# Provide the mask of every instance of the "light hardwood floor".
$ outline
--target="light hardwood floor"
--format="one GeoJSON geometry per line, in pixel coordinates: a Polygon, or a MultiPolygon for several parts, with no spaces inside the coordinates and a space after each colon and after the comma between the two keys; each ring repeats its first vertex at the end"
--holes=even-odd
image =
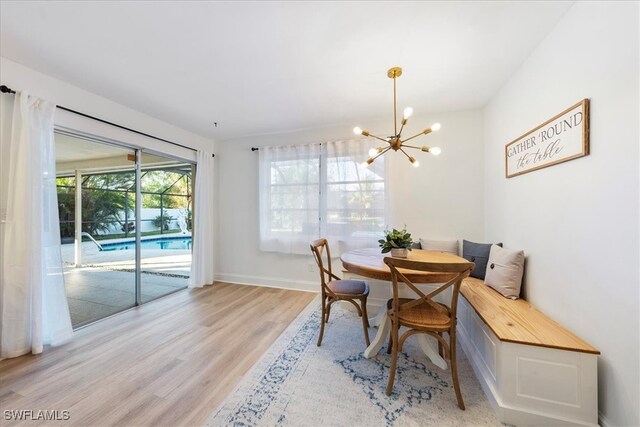
{"type": "Polygon", "coordinates": [[[47,349],[42,355],[28,355],[0,362],[0,423],[3,427],[13,425],[4,419],[4,410],[69,410],[71,420],[64,422],[31,422],[30,425],[89,425],[182,426],[201,425],[288,325],[316,295],[311,293],[250,286],[217,283],[212,286],[194,290],[185,290],[89,326],[76,332],[74,339],[64,346],[47,349]]]}

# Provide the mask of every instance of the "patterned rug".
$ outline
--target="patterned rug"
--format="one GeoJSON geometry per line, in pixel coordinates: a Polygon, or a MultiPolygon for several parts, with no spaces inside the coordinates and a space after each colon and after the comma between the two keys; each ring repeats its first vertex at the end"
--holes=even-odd
{"type": "MultiPolygon", "coordinates": [[[[390,358],[384,346],[376,358],[367,359],[362,356],[365,347],[360,318],[356,315],[354,307],[347,303],[334,304],[321,348],[316,346],[319,329],[320,301],[318,297],[300,315],[279,338],[207,422],[207,426],[392,426],[500,426],[462,351],[458,352],[459,377],[466,410],[462,411],[458,408],[449,370],[444,371],[432,364],[420,350],[414,336],[408,339],[399,360],[393,394],[386,397],[385,390],[389,373],[390,358]]],[[[374,337],[377,330],[371,327],[370,338],[374,337]]]]}

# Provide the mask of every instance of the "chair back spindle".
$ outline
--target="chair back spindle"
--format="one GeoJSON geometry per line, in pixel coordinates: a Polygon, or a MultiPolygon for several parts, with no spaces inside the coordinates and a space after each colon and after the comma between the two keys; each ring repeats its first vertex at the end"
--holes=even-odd
{"type": "Polygon", "coordinates": [[[323,238],[313,241],[310,245],[311,250],[319,269],[322,290],[329,294],[334,294],[327,285],[332,279],[341,280],[333,274],[332,270],[330,249],[327,240],[323,238]],[[324,259],[326,256],[326,266],[324,259]]]}
{"type": "Polygon", "coordinates": [[[452,287],[451,298],[448,305],[452,318],[456,319],[457,304],[461,283],[464,278],[468,277],[475,263],[435,263],[390,257],[386,257],[384,261],[390,268],[392,278],[394,310],[402,308],[407,309],[411,308],[423,303],[434,304],[433,298],[439,294],[452,287]],[[407,278],[400,269],[408,270],[432,272],[445,273],[451,273],[451,278],[446,282],[440,285],[434,290],[426,294],[407,278]],[[419,297],[399,307],[398,303],[399,299],[399,281],[405,284],[419,297]]]}

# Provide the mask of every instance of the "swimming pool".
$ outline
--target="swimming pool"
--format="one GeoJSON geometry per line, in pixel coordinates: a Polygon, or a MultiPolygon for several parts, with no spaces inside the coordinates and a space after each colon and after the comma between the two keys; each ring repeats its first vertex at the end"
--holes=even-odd
{"type": "MultiPolygon", "coordinates": [[[[190,250],[192,245],[192,238],[190,237],[167,237],[141,240],[141,248],[145,249],[190,250]]],[[[110,251],[135,249],[135,240],[129,241],[114,243],[105,243],[101,244],[102,248],[102,251],[110,251]]]]}

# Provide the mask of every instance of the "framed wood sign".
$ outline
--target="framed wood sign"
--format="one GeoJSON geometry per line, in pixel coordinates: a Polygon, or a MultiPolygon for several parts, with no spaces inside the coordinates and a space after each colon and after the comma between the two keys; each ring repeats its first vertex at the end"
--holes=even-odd
{"type": "Polygon", "coordinates": [[[589,99],[584,99],[542,124],[506,145],[505,150],[505,167],[506,179],[529,172],[585,156],[589,154],[589,99]]]}

